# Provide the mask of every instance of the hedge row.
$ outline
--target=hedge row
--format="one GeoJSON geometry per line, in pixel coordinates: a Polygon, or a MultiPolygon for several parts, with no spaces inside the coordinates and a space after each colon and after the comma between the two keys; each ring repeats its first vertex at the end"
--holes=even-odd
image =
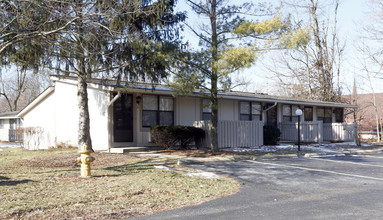
{"type": "Polygon", "coordinates": [[[204,137],[205,133],[203,129],[190,126],[182,126],[178,125],[174,126],[158,125],[151,127],[151,134],[154,141],[157,145],[163,147],[167,149],[174,148],[178,145],[180,146],[180,149],[188,149],[190,144],[194,141],[195,143],[199,143],[202,138],[204,137]]]}

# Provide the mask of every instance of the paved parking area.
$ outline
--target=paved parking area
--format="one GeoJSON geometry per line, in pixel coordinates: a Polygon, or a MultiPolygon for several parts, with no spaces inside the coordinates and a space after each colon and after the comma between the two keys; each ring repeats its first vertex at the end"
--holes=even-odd
{"type": "Polygon", "coordinates": [[[198,205],[160,213],[139,219],[383,219],[383,153],[364,155],[350,155],[292,158],[262,158],[255,160],[244,160],[233,162],[189,165],[194,168],[226,175],[233,177],[243,184],[239,193],[231,196],[198,205]]]}

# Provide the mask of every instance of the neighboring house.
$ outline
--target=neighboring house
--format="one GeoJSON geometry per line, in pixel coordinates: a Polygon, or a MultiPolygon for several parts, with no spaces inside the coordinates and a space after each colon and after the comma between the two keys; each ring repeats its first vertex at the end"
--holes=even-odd
{"type": "MultiPolygon", "coordinates": [[[[94,80],[88,84],[88,91],[91,134],[93,149],[97,151],[107,151],[113,148],[122,147],[146,146],[151,145],[150,127],[154,125],[201,125],[203,120],[210,120],[211,112],[208,101],[200,91],[190,95],[173,97],[171,89],[163,86],[147,84],[132,84],[123,88],[114,81],[106,81],[94,80]]],[[[352,140],[355,126],[343,124],[343,113],[345,108],[354,108],[358,106],[337,103],[301,100],[292,98],[285,98],[260,94],[236,92],[219,94],[219,110],[218,117],[220,124],[218,130],[220,138],[236,136],[227,142],[223,139],[219,142],[221,147],[227,147],[228,142],[238,146],[263,145],[262,131],[263,123],[278,126],[282,129],[282,140],[293,141],[297,140],[296,123],[299,117],[294,114],[298,107],[303,109],[304,113],[301,117],[303,125],[302,141],[352,140]],[[241,144],[248,139],[254,141],[246,144],[241,144]],[[250,127],[255,128],[254,133],[249,133],[250,127]],[[337,128],[331,127],[333,121],[337,128]],[[335,137],[337,132],[343,134],[335,137]],[[324,137],[327,130],[328,138],[324,137]]],[[[23,119],[25,130],[25,147],[29,149],[38,149],[66,145],[77,146],[78,117],[78,111],[76,78],[60,79],[56,77],[52,77],[54,85],[46,90],[17,115],[23,119]]]]}
{"type": "MultiPolygon", "coordinates": [[[[370,137],[376,137],[377,126],[376,113],[375,108],[373,102],[373,94],[356,94],[345,96],[343,97],[347,100],[353,99],[349,102],[351,103],[353,102],[359,106],[359,108],[355,115],[355,119],[353,114],[348,115],[345,120],[348,122],[352,122],[356,121],[358,124],[358,128],[361,136],[370,137]]],[[[378,115],[379,127],[382,127],[383,117],[383,93],[375,93],[376,100],[376,104],[378,115]]]]}
{"type": "Polygon", "coordinates": [[[22,133],[19,129],[23,126],[22,125],[20,118],[17,116],[19,112],[8,112],[4,113],[0,113],[0,142],[2,141],[9,142],[22,141],[22,133]]]}

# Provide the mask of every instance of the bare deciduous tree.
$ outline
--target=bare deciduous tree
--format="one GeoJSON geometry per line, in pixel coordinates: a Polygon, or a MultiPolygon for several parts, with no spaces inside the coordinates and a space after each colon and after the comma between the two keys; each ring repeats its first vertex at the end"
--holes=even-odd
{"type": "Polygon", "coordinates": [[[339,5],[339,0],[335,0],[331,6],[332,12],[328,15],[324,15],[322,8],[325,8],[324,1],[318,0],[297,1],[291,0],[284,3],[297,11],[297,16],[296,25],[306,28],[310,31],[311,41],[307,44],[303,44],[294,50],[286,51],[273,60],[274,65],[267,68],[276,75],[282,88],[285,88],[286,94],[298,97],[308,97],[325,101],[340,101],[341,90],[339,80],[341,70],[340,67],[344,46],[339,39],[337,33],[337,16],[339,5]],[[306,17],[301,15],[306,13],[306,17]]]}
{"type": "Polygon", "coordinates": [[[363,67],[362,71],[368,80],[371,91],[373,98],[372,106],[374,107],[377,135],[378,142],[381,142],[381,137],[380,133],[381,121],[382,116],[379,114],[380,110],[378,106],[375,90],[372,81],[378,79],[383,79],[383,48],[380,46],[383,41],[383,2],[376,0],[369,0],[369,6],[370,10],[367,16],[371,19],[367,19],[374,22],[370,22],[367,24],[363,24],[363,27],[359,29],[362,30],[361,35],[364,38],[358,46],[358,48],[362,55],[361,60],[361,64],[363,67]]]}
{"type": "Polygon", "coordinates": [[[48,76],[43,74],[35,74],[31,72],[23,71],[17,68],[15,70],[12,68],[7,71],[3,71],[0,75],[0,112],[19,111],[31,102],[50,84],[48,76]]]}

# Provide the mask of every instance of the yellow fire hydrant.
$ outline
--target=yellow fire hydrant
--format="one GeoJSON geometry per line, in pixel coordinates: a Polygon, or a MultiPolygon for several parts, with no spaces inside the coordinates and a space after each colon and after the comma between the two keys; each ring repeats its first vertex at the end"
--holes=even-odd
{"type": "Polygon", "coordinates": [[[92,152],[87,145],[88,144],[84,144],[82,147],[80,152],[81,156],[77,158],[77,160],[80,164],[81,162],[81,177],[91,177],[91,161],[92,163],[95,159],[94,157],[90,156],[91,151],[92,152]]]}

